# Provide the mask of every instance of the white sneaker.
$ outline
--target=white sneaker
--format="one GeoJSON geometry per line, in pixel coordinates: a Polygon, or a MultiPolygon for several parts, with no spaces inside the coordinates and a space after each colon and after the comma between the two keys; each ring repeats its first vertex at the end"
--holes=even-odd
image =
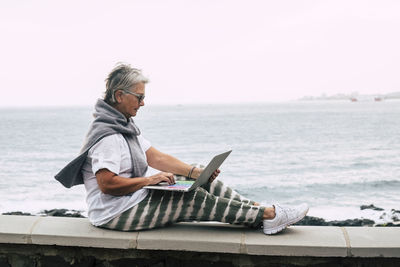
{"type": "Polygon", "coordinates": [[[281,206],[277,204],[274,205],[275,209],[275,218],[267,220],[263,220],[263,232],[268,235],[271,235],[280,232],[288,226],[297,222],[304,218],[307,213],[309,209],[307,204],[303,204],[291,208],[287,207],[287,208],[281,206]]]}

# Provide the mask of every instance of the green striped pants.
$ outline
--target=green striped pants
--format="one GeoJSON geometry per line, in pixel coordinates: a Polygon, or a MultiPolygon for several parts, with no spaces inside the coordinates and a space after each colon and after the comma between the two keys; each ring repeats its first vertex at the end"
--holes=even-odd
{"type": "Polygon", "coordinates": [[[253,206],[254,202],[242,196],[230,188],[226,186],[219,180],[215,180],[214,182],[208,183],[189,192],[184,192],[156,190],[151,190],[146,198],[138,204],[124,212],[104,225],[99,226],[104,228],[125,231],[131,231],[149,229],[166,226],[176,222],[199,221],[216,221],[234,224],[240,224],[252,227],[257,227],[261,224],[264,211],[264,207],[258,206],[253,206]]]}

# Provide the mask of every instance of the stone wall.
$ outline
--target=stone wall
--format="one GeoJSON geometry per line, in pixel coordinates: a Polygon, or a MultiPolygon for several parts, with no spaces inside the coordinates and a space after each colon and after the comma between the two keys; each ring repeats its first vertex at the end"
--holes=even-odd
{"type": "Polygon", "coordinates": [[[95,228],[84,218],[70,218],[19,216],[5,216],[0,216],[0,267],[51,266],[57,267],[70,266],[188,266],[192,267],[201,266],[400,266],[400,227],[325,227],[297,226],[287,229],[278,235],[266,236],[260,231],[217,223],[182,223],[166,228],[126,233],[95,228]]]}

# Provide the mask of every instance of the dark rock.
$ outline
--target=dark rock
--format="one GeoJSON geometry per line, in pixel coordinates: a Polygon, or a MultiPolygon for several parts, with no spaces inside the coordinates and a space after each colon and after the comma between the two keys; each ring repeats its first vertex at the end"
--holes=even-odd
{"type": "Polygon", "coordinates": [[[370,209],[378,211],[382,211],[385,209],[377,207],[372,204],[368,205],[361,205],[360,208],[362,210],[366,209],[370,209]]]}
{"type": "MultiPolygon", "coordinates": [[[[39,214],[38,215],[62,217],[74,217],[82,218],[86,217],[82,215],[81,212],[82,211],[63,209],[52,209],[50,210],[45,210],[43,211],[39,214]]],[[[16,211],[14,212],[10,212],[2,213],[2,215],[17,215],[34,216],[34,214],[22,212],[20,211],[16,211]]]]}
{"type": "Polygon", "coordinates": [[[41,212],[44,215],[48,216],[63,217],[75,217],[84,218],[80,211],[63,209],[53,209],[49,210],[45,210],[41,212]]]}
{"type": "Polygon", "coordinates": [[[400,210],[391,209],[391,212],[394,213],[399,213],[400,215],[400,210]]]}
{"type": "Polygon", "coordinates": [[[308,216],[307,215],[304,219],[296,223],[295,225],[299,225],[320,226],[372,226],[376,223],[372,220],[366,219],[351,219],[340,221],[337,220],[333,221],[325,221],[324,219],[316,217],[308,216]]]}
{"type": "Polygon", "coordinates": [[[20,215],[29,216],[33,216],[32,214],[19,211],[14,211],[16,212],[10,212],[2,213],[2,215],[20,215]]]}
{"type": "Polygon", "coordinates": [[[318,226],[327,226],[328,224],[324,219],[317,217],[309,216],[305,216],[302,220],[296,223],[295,225],[301,225],[318,226]]]}
{"type": "Polygon", "coordinates": [[[392,227],[400,227],[400,224],[395,224],[391,222],[387,223],[374,225],[377,227],[387,227],[385,226],[392,227]]]}
{"type": "Polygon", "coordinates": [[[368,219],[347,219],[349,220],[339,221],[332,221],[328,222],[329,225],[334,226],[372,226],[376,223],[372,220],[368,219]]]}

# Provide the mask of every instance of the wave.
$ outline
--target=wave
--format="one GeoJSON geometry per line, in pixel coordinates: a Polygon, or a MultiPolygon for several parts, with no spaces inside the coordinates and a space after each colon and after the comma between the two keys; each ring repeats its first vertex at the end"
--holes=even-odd
{"type": "MultiPolygon", "coordinates": [[[[294,189],[299,190],[299,188],[310,189],[333,189],[338,188],[336,189],[348,188],[346,189],[355,188],[360,188],[360,187],[373,189],[380,188],[396,188],[400,187],[400,180],[381,180],[379,181],[363,181],[348,183],[345,181],[337,183],[323,183],[303,184],[283,186],[262,186],[257,189],[266,190],[277,189],[284,188],[288,190],[294,189]]],[[[254,185],[244,184],[246,185],[238,185],[236,186],[242,190],[255,190],[254,185]]]]}
{"type": "Polygon", "coordinates": [[[395,208],[399,206],[400,200],[400,196],[398,193],[400,190],[400,181],[396,180],[383,180],[381,181],[358,182],[352,183],[333,183],[323,184],[319,183],[299,185],[279,186],[264,186],[256,187],[247,185],[237,186],[235,188],[239,193],[251,199],[258,201],[269,203],[278,202],[290,204],[294,204],[301,202],[313,203],[314,205],[339,206],[359,206],[365,204],[375,203],[379,205],[388,206],[395,208]]]}

